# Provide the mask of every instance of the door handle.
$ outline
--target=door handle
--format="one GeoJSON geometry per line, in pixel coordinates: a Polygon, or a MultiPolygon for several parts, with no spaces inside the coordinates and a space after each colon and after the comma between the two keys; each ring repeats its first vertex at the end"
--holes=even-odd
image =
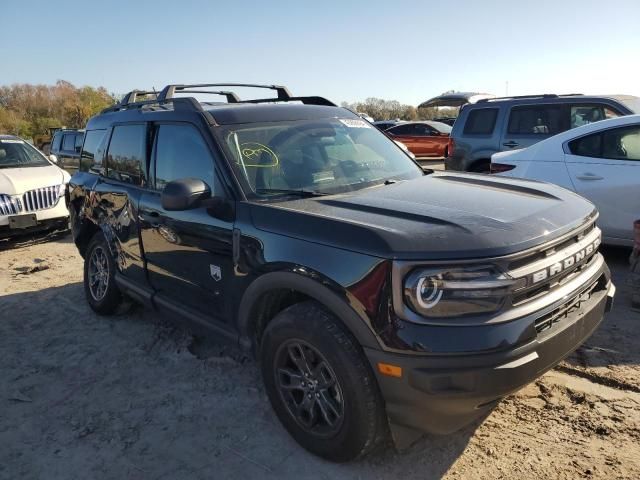
{"type": "Polygon", "coordinates": [[[586,181],[593,180],[601,180],[604,178],[601,176],[599,176],[592,173],[585,173],[581,175],[578,175],[577,177],[578,179],[583,180],[588,180],[586,181]]]}
{"type": "Polygon", "coordinates": [[[514,141],[508,141],[510,142],[503,143],[503,147],[504,146],[511,148],[517,147],[520,144],[514,141]]]}

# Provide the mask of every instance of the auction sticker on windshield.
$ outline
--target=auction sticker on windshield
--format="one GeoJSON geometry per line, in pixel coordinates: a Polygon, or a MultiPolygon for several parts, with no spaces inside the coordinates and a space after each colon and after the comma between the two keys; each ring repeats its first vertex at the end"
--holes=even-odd
{"type": "Polygon", "coordinates": [[[352,128],[372,128],[370,124],[363,120],[355,119],[339,119],[340,122],[346,126],[352,128]]]}

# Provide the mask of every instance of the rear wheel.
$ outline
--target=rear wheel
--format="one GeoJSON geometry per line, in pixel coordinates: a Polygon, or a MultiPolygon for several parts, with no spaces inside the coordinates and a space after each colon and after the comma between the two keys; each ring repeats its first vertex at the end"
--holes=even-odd
{"type": "Polygon", "coordinates": [[[383,404],[373,374],[356,341],[338,320],[315,302],[310,301],[294,305],[279,313],[269,324],[263,335],[260,351],[262,374],[270,401],[281,422],[298,443],[314,454],[333,461],[348,461],[367,454],[386,436],[387,427],[383,404]]]}
{"type": "Polygon", "coordinates": [[[84,264],[84,282],[85,294],[87,301],[92,309],[97,313],[104,315],[112,314],[122,302],[122,296],[115,282],[115,276],[116,266],[104,236],[102,233],[97,233],[90,241],[86,252],[84,264]]]}

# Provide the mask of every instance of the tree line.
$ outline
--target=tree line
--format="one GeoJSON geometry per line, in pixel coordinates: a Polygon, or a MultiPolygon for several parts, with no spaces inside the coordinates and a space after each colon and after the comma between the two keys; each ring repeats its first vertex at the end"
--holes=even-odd
{"type": "MultiPolygon", "coordinates": [[[[0,86],[0,133],[13,134],[29,139],[37,135],[47,134],[49,129],[62,127],[73,128],[84,128],[89,118],[108,106],[117,102],[121,96],[109,92],[103,87],[93,87],[89,86],[77,87],[68,81],[60,80],[54,85],[15,84],[8,86],[0,86]]],[[[360,102],[348,103],[343,101],[342,105],[356,112],[365,113],[377,120],[399,119],[404,120],[427,120],[440,117],[455,116],[456,109],[430,108],[422,109],[393,100],[388,100],[372,97],[360,102]]]]}
{"type": "Polygon", "coordinates": [[[342,106],[358,113],[365,113],[376,120],[393,120],[397,119],[410,121],[421,120],[431,120],[435,118],[452,117],[457,115],[457,109],[453,108],[417,108],[411,105],[403,104],[395,100],[388,100],[372,97],[362,102],[357,102],[353,103],[343,102],[342,106]]]}
{"type": "Polygon", "coordinates": [[[83,128],[90,117],[106,107],[115,103],[117,99],[115,95],[111,94],[103,87],[94,88],[89,86],[77,87],[66,81],[60,80],[54,85],[15,84],[8,86],[0,86],[0,133],[13,134],[28,139],[40,134],[46,134],[49,128],[65,127],[70,128],[83,128]]]}

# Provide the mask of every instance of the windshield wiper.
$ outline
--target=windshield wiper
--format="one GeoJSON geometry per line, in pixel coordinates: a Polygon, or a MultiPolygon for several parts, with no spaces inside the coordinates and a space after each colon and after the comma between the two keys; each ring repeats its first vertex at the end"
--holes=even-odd
{"type": "Polygon", "coordinates": [[[278,189],[264,188],[260,188],[255,190],[256,193],[261,194],[289,195],[293,196],[297,196],[303,198],[305,198],[328,195],[324,193],[312,190],[302,189],[278,189]]]}

